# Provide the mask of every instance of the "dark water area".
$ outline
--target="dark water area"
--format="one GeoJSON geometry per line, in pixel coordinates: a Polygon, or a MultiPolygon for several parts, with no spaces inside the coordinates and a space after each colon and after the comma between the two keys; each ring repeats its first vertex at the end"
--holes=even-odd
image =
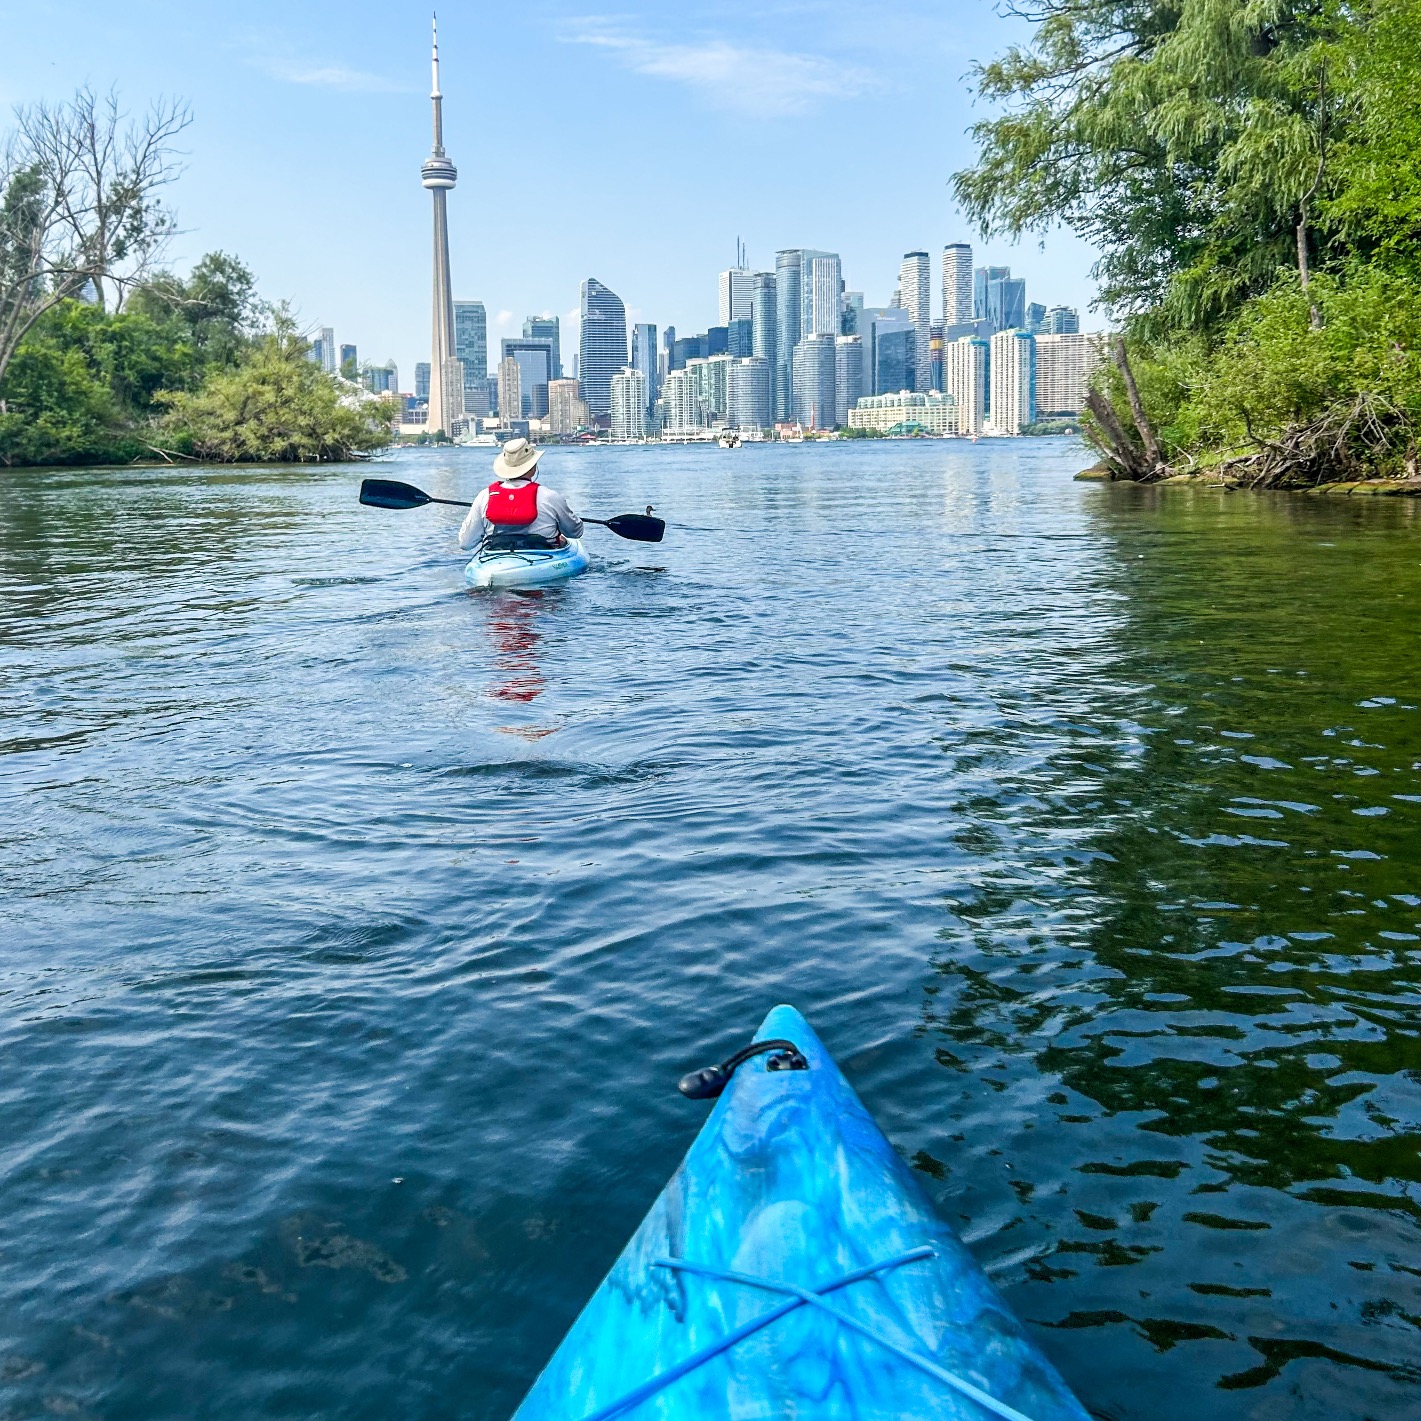
{"type": "MultiPolygon", "coordinates": [[[[0,509],[0,1180],[0,1418],[506,1418],[651,1202],[705,1116],[673,1089],[678,1075],[743,1043],[779,1000],[806,1012],[875,1117],[1092,1411],[1119,1421],[1396,1418],[1421,1411],[1421,507],[1405,501],[1252,496],[1073,484],[1082,455],[1061,440],[552,452],[544,477],[599,516],[654,505],[674,526],[659,548],[589,532],[593,571],[543,596],[467,593],[452,543],[456,509],[384,514],[355,504],[360,469],[6,474],[0,509]]],[[[486,478],[487,450],[399,455],[387,468],[444,496],[471,496],[486,478]]]]}

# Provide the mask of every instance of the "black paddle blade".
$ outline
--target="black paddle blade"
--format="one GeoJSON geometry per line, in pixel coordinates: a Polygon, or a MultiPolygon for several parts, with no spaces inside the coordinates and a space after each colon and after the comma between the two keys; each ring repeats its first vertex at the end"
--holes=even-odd
{"type": "Polygon", "coordinates": [[[658,518],[635,514],[622,514],[605,521],[605,526],[624,539],[658,544],[663,539],[666,527],[665,521],[658,518]]]}
{"type": "Polygon", "coordinates": [[[361,485],[359,500],[360,504],[389,509],[410,509],[422,506],[432,501],[428,495],[413,486],[397,481],[378,479],[364,479],[361,485]]]}

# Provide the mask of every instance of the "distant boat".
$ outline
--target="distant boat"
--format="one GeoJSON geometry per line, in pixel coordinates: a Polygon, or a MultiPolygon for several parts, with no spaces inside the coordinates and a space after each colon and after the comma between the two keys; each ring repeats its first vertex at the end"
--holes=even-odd
{"type": "Polygon", "coordinates": [[[805,438],[802,427],[797,423],[790,426],[782,438],[782,442],[791,443],[801,443],[805,442],[805,438]]]}
{"type": "Polygon", "coordinates": [[[735,431],[727,431],[721,435],[718,442],[721,449],[738,449],[742,442],[740,434],[735,431]]]}

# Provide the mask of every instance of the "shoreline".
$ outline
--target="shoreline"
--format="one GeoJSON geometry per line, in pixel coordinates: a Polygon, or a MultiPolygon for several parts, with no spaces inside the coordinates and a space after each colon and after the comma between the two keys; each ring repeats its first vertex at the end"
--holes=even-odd
{"type": "Polygon", "coordinates": [[[1075,474],[1074,481],[1109,483],[1145,488],[1190,486],[1224,491],[1270,492],[1314,496],[1421,497],[1421,477],[1350,480],[1322,483],[1307,487],[1272,486],[1255,488],[1249,480],[1229,478],[1203,472],[1174,474],[1157,480],[1133,480],[1114,477],[1108,467],[1096,465],[1075,474]]]}

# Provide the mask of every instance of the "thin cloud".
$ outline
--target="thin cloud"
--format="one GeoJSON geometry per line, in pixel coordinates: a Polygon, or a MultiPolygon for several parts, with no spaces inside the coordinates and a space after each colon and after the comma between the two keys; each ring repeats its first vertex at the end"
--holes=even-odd
{"type": "Polygon", "coordinates": [[[607,19],[586,19],[566,38],[567,42],[600,48],[616,54],[623,64],[634,72],[689,85],[713,104],[753,117],[777,117],[804,113],[824,102],[856,97],[874,82],[870,72],[817,55],[738,46],[719,39],[698,44],[661,42],[634,35],[607,19]]]}
{"type": "Polygon", "coordinates": [[[258,67],[275,79],[299,85],[330,88],[353,93],[383,93],[406,92],[408,88],[379,75],[338,64],[277,59],[258,60],[258,67]]]}

